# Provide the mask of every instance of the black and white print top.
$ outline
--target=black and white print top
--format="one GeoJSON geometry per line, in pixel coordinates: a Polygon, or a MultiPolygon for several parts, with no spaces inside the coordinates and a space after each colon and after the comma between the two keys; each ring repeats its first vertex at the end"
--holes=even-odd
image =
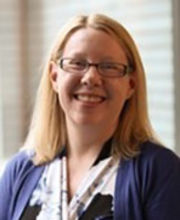
{"type": "Polygon", "coordinates": [[[46,166],[44,171],[36,187],[33,192],[28,204],[20,220],[86,220],[103,219],[105,216],[109,219],[113,219],[113,214],[114,208],[113,201],[115,186],[115,182],[119,161],[114,159],[110,154],[110,146],[105,145],[102,151],[97,159],[93,165],[89,170],[79,186],[75,194],[69,203],[68,201],[67,182],[67,162],[65,153],[61,155],[61,157],[56,159],[46,166]]]}

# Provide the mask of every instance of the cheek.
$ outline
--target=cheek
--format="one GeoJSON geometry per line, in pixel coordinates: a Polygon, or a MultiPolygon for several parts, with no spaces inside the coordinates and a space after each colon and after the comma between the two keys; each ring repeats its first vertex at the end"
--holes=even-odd
{"type": "Polygon", "coordinates": [[[77,84],[77,79],[76,79],[70,75],[63,75],[62,73],[61,77],[58,78],[58,91],[59,101],[62,108],[65,108],[66,106],[71,100],[73,96],[73,94],[77,84]]]}
{"type": "Polygon", "coordinates": [[[129,94],[128,96],[130,88],[129,83],[127,80],[117,80],[119,81],[115,81],[112,85],[109,86],[110,88],[111,93],[114,97],[120,101],[128,98],[129,94]]]}
{"type": "Polygon", "coordinates": [[[59,88],[58,92],[59,100],[61,106],[63,109],[70,98],[69,97],[69,89],[67,84],[63,83],[63,82],[62,80],[59,84],[59,88]]]}
{"type": "Polygon", "coordinates": [[[58,78],[58,83],[60,87],[66,90],[73,90],[75,86],[76,87],[79,83],[80,81],[80,77],[76,76],[72,75],[74,74],[67,74],[69,73],[63,74],[65,73],[61,74],[58,78]]]}
{"type": "Polygon", "coordinates": [[[133,92],[133,88],[131,88],[130,81],[128,77],[127,79],[126,79],[121,83],[119,85],[117,94],[118,92],[119,94],[119,95],[124,103],[127,99],[129,99],[133,92]]]}
{"type": "Polygon", "coordinates": [[[129,97],[129,87],[128,83],[124,82],[118,83],[114,84],[111,90],[111,95],[112,99],[111,99],[113,103],[114,109],[116,109],[116,111],[120,113],[124,106],[124,105],[129,97]]]}

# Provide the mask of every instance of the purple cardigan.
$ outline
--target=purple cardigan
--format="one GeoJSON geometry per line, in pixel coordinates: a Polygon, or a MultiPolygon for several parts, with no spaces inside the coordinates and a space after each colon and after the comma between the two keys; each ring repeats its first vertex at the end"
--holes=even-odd
{"type": "MultiPolygon", "coordinates": [[[[141,147],[141,152],[136,158],[120,161],[116,182],[115,195],[115,203],[114,220],[180,220],[180,158],[176,156],[173,152],[163,147],[158,146],[150,142],[146,142],[141,147]]],[[[31,160],[32,155],[28,154],[24,151],[17,154],[8,164],[3,175],[2,176],[0,182],[0,220],[19,220],[32,192],[38,181],[44,169],[44,166],[34,166],[31,160]]],[[[112,218],[104,217],[96,218],[96,220],[109,220],[112,218]]]]}

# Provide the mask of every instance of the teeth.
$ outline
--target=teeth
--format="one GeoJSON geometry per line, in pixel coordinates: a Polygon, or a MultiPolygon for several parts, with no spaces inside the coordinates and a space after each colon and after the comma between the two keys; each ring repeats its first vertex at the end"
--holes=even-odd
{"type": "Polygon", "coordinates": [[[78,100],[82,101],[95,102],[99,102],[103,100],[103,98],[98,96],[88,95],[78,95],[76,96],[78,100]]]}

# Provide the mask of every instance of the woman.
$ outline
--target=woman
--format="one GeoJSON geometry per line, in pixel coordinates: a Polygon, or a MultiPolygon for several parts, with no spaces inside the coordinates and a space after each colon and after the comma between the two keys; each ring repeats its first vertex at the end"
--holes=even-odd
{"type": "Polygon", "coordinates": [[[1,196],[0,201],[0,219],[6,220],[44,220],[48,219],[77,220],[107,219],[126,220],[180,220],[180,159],[172,152],[159,144],[152,129],[148,118],[146,97],[145,74],[138,51],[130,35],[117,21],[103,15],[93,14],[89,16],[76,16],[62,29],[48,59],[41,81],[37,101],[29,134],[25,144],[24,150],[17,154],[8,164],[0,183],[1,196]]]}

